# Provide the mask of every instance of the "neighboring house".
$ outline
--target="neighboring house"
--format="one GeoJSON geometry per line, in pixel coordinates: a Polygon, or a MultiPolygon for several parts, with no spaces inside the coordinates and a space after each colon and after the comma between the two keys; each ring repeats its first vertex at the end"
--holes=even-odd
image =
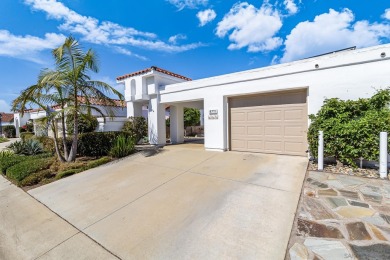
{"type": "MultiPolygon", "coordinates": [[[[99,123],[99,125],[96,130],[97,131],[105,132],[110,131],[120,131],[127,120],[126,103],[119,100],[114,99],[115,105],[113,106],[105,106],[98,100],[94,99],[90,99],[90,103],[94,106],[101,110],[102,112],[106,113],[104,118],[100,113],[92,110],[92,115],[96,117],[99,123]],[[110,117],[108,113],[109,109],[114,113],[114,117],[110,117]]],[[[33,123],[34,127],[34,132],[38,135],[48,135],[52,136],[52,133],[47,133],[46,130],[39,121],[41,119],[47,116],[47,112],[42,109],[31,109],[25,111],[23,116],[19,113],[14,113],[14,124],[16,128],[17,132],[17,136],[19,136],[19,127],[26,125],[29,121],[33,123]]],[[[83,97],[79,97],[79,101],[81,104],[85,104],[85,100],[83,97]]],[[[54,106],[50,109],[55,110],[59,109],[59,106],[54,106]]]]}
{"type": "Polygon", "coordinates": [[[1,116],[1,125],[2,127],[10,125],[14,125],[14,114],[12,113],[8,113],[0,112],[1,116]]]}
{"type": "Polygon", "coordinates": [[[142,106],[148,105],[149,141],[153,144],[162,145],[166,144],[165,108],[170,106],[170,136],[173,143],[184,142],[183,107],[191,107],[204,109],[205,113],[204,123],[205,149],[224,151],[228,150],[272,153],[305,156],[308,149],[307,140],[307,131],[309,123],[308,115],[316,113],[321,107],[325,98],[355,99],[369,97],[378,89],[388,87],[390,83],[389,73],[390,63],[390,44],[357,50],[353,48],[293,62],[192,81],[186,77],[155,67],[118,77],[117,82],[125,85],[125,97],[127,104],[127,116],[138,116],[142,114],[142,106]]]}

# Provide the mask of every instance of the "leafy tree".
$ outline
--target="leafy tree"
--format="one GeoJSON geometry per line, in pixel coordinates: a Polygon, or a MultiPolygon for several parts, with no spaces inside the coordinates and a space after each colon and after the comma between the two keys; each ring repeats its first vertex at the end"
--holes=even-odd
{"type": "MultiPolygon", "coordinates": [[[[83,133],[94,132],[97,127],[99,124],[97,118],[93,116],[89,115],[80,114],[79,122],[78,127],[78,133],[83,133]]],[[[74,130],[74,121],[72,116],[68,116],[67,121],[66,119],[67,130],[68,134],[72,135],[74,130]]]]}
{"type": "Polygon", "coordinates": [[[195,126],[200,124],[200,112],[198,109],[190,108],[184,108],[184,125],[185,127],[190,126],[195,126]]]}
{"type": "Polygon", "coordinates": [[[3,127],[3,132],[6,137],[11,138],[15,137],[16,135],[16,130],[15,126],[11,125],[8,125],[3,127]]]}
{"type": "Polygon", "coordinates": [[[390,111],[389,107],[390,99],[390,89],[376,91],[378,92],[370,98],[355,100],[341,100],[337,98],[326,99],[323,106],[316,115],[310,115],[311,123],[308,133],[308,140],[311,154],[316,157],[318,150],[318,131],[322,130],[324,133],[324,156],[334,157],[338,163],[346,163],[355,166],[355,160],[362,158],[369,160],[377,160],[379,156],[379,134],[381,131],[390,132],[390,111]]]}
{"type": "Polygon", "coordinates": [[[135,143],[137,143],[145,136],[147,136],[148,132],[148,126],[147,122],[145,118],[141,116],[142,117],[131,117],[130,116],[129,121],[125,122],[124,127],[123,125],[122,131],[127,132],[129,132],[135,141],[135,143]]]}
{"type": "Polygon", "coordinates": [[[23,91],[19,97],[13,101],[13,110],[24,112],[26,105],[31,104],[38,106],[47,112],[46,122],[55,134],[55,140],[56,152],[60,160],[70,162],[76,160],[79,127],[78,126],[81,115],[90,115],[93,110],[104,116],[114,116],[111,110],[102,111],[99,107],[92,105],[94,100],[99,100],[99,105],[107,107],[115,105],[114,101],[107,96],[113,94],[123,100],[123,95],[113,88],[104,82],[91,80],[90,72],[98,72],[98,63],[96,54],[90,49],[86,52],[82,50],[77,40],[70,36],[65,41],[62,45],[52,51],[53,57],[55,61],[55,70],[45,69],[40,73],[37,84],[30,87],[23,91]],[[65,116],[72,116],[74,122],[73,131],[74,135],[70,149],[66,146],[65,129],[66,126],[65,121],[65,116]],[[64,154],[60,152],[57,136],[58,121],[61,122],[63,146],[64,154]],[[51,106],[56,106],[55,110],[50,109],[51,106]]]}

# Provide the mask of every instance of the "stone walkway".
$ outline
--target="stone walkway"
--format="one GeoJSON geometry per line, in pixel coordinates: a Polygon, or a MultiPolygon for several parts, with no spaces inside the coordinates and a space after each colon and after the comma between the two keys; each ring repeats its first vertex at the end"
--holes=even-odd
{"type": "Polygon", "coordinates": [[[286,259],[386,259],[390,259],[390,182],[386,180],[364,178],[320,172],[310,171],[306,179],[303,192],[298,209],[286,259]]]}

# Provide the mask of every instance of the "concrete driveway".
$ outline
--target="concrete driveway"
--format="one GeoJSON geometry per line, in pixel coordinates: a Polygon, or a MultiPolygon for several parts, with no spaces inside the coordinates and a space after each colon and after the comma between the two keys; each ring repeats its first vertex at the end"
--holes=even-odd
{"type": "Polygon", "coordinates": [[[148,157],[139,154],[112,164],[97,168],[29,191],[30,194],[113,254],[123,259],[155,258],[160,259],[221,259],[231,258],[254,259],[283,259],[287,245],[307,165],[307,159],[299,157],[229,152],[224,153],[204,151],[201,145],[178,145],[165,147],[161,153],[148,157]]]}

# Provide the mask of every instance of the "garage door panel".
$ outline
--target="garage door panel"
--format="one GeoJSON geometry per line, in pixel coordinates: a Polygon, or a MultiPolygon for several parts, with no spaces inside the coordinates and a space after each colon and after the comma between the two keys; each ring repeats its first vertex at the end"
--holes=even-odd
{"type": "Polygon", "coordinates": [[[246,121],[246,113],[244,112],[233,112],[235,113],[231,113],[231,118],[232,122],[235,121],[246,121]]]}
{"type": "Polygon", "coordinates": [[[282,136],[284,131],[283,130],[283,126],[265,126],[265,132],[264,130],[265,136],[282,136]]]}
{"type": "Polygon", "coordinates": [[[247,120],[248,122],[255,121],[255,122],[259,121],[263,121],[264,119],[264,112],[262,111],[248,111],[247,114],[247,120]]]}
{"type": "Polygon", "coordinates": [[[235,126],[230,129],[232,129],[231,132],[232,130],[232,135],[245,135],[246,133],[246,127],[244,126],[235,126]]]}
{"type": "Polygon", "coordinates": [[[245,140],[232,140],[231,142],[233,147],[234,145],[235,149],[246,149],[247,147],[247,141],[245,140]]]}
{"type": "Polygon", "coordinates": [[[265,114],[265,120],[266,122],[271,121],[276,121],[274,120],[281,121],[283,118],[283,111],[279,110],[273,110],[269,111],[266,111],[265,114]]]}
{"type": "Polygon", "coordinates": [[[304,130],[304,126],[301,126],[297,125],[299,126],[285,126],[284,129],[284,133],[285,137],[301,137],[303,134],[304,130]]]}
{"type": "Polygon", "coordinates": [[[281,152],[283,151],[282,146],[283,148],[283,144],[282,141],[273,141],[268,140],[264,141],[264,150],[265,150],[269,152],[281,152]]]}
{"type": "Polygon", "coordinates": [[[306,92],[301,91],[294,93],[284,93],[277,95],[253,96],[245,98],[233,99],[230,100],[231,150],[298,155],[305,156],[307,148],[306,134],[307,132],[307,113],[306,92]]]}
{"type": "Polygon", "coordinates": [[[303,116],[305,114],[303,109],[291,109],[293,110],[288,110],[284,111],[284,120],[291,121],[301,121],[303,116]]]}
{"type": "Polygon", "coordinates": [[[264,142],[260,140],[248,140],[247,143],[247,148],[250,149],[259,150],[259,149],[263,150],[264,148],[264,142]]]}
{"type": "Polygon", "coordinates": [[[248,126],[247,129],[247,134],[250,135],[258,135],[262,136],[264,133],[264,128],[261,126],[248,126]]]}

